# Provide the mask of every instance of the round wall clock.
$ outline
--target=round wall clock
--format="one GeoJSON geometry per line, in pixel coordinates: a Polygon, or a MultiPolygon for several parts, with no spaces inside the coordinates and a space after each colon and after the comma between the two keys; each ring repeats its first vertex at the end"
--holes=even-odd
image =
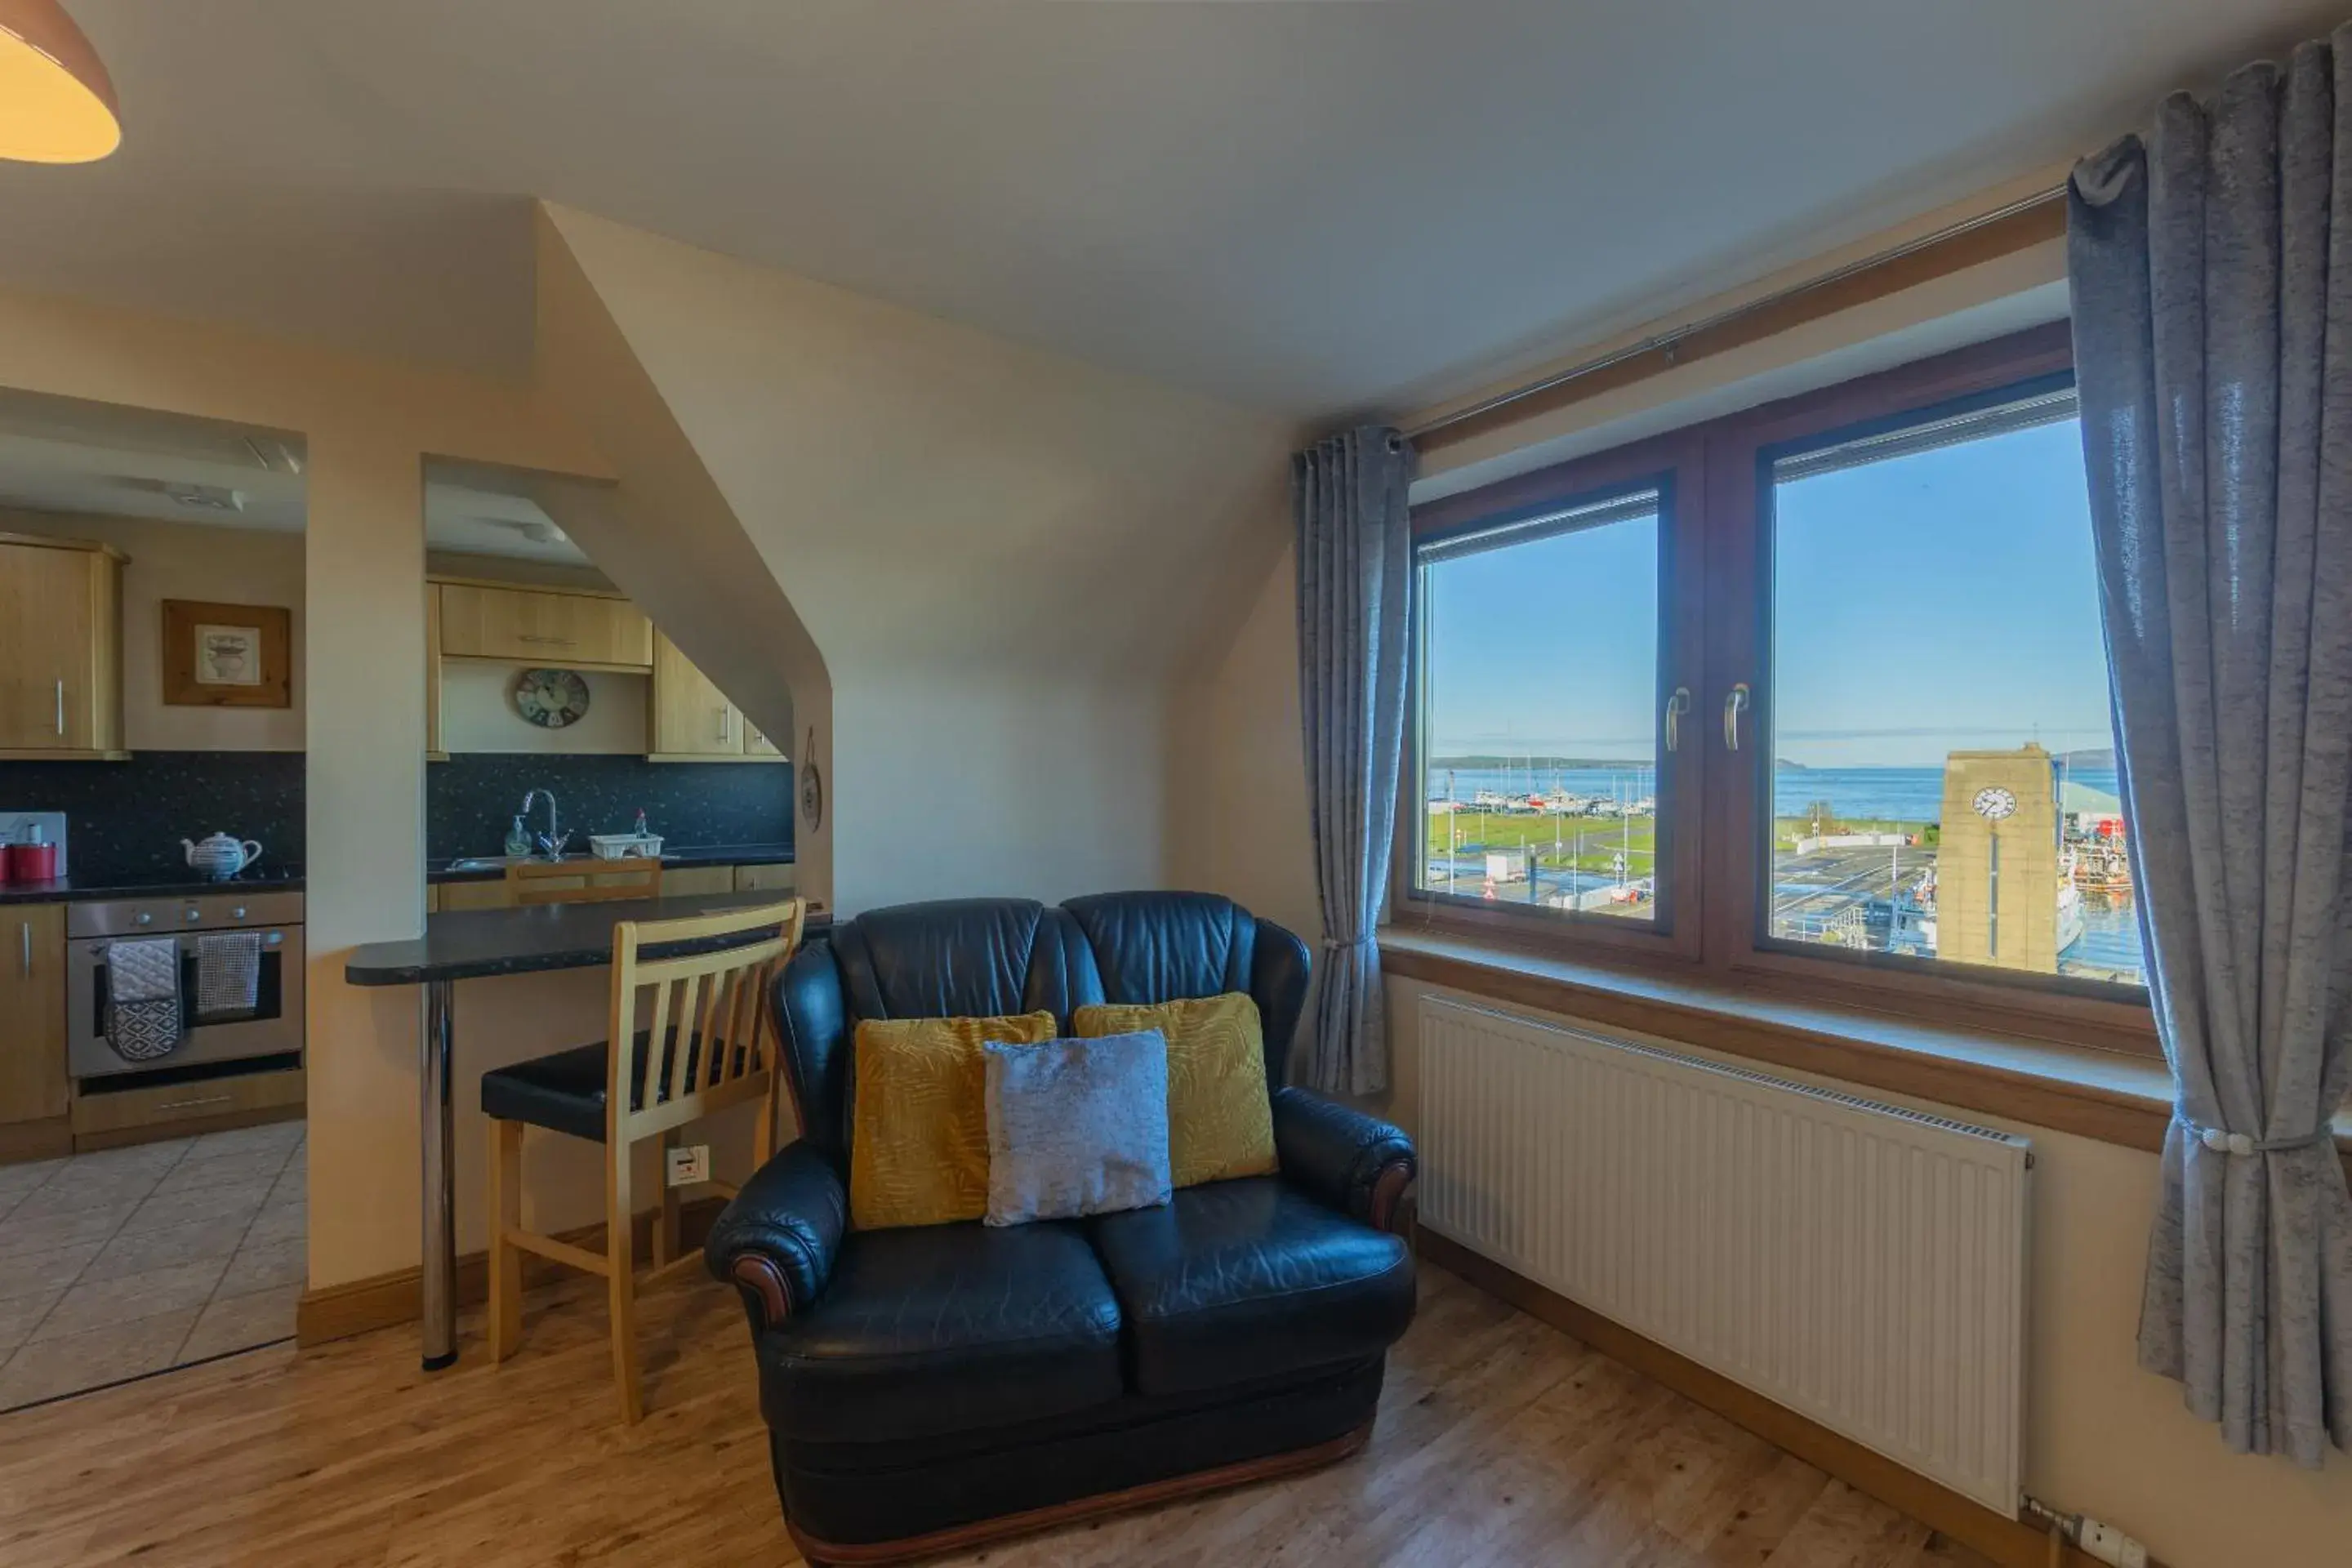
{"type": "Polygon", "coordinates": [[[512,699],[519,712],[529,721],[542,728],[558,729],[571,725],[584,715],[590,704],[590,692],[582,675],[568,669],[532,668],[523,670],[518,678],[512,699]]]}
{"type": "Polygon", "coordinates": [[[2002,787],[1991,786],[1979,790],[1974,796],[1971,805],[1977,814],[1990,821],[1998,821],[2011,816],[2017,808],[2017,800],[2013,792],[2002,787]]]}

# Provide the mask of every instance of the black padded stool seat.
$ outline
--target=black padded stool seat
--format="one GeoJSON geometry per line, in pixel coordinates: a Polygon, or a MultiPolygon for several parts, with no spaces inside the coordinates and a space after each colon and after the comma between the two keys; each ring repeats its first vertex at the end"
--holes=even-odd
{"type": "MultiPolygon", "coordinates": [[[[609,1043],[600,1041],[551,1053],[484,1072],[481,1081],[481,1109],[487,1117],[522,1122],[602,1143],[605,1140],[608,1123],[609,1043]]],[[[692,1092],[699,1066],[699,1037],[690,1040],[686,1088],[692,1092]]],[[[656,1103],[669,1100],[670,1051],[664,1051],[656,1103]]],[[[642,1077],[633,1096],[632,1111],[645,1109],[642,1077]]],[[[641,1065],[651,1054],[641,1050],[636,1055],[641,1065]]],[[[648,1032],[636,1037],[642,1046],[648,1032]]]]}

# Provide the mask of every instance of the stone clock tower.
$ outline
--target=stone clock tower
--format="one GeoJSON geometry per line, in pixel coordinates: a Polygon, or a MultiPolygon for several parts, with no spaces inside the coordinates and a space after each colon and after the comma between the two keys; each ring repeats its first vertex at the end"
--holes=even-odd
{"type": "Polygon", "coordinates": [[[1964,751],[1948,753],[1945,768],[1940,841],[1936,869],[1938,958],[2043,973],[2056,973],[2058,951],[2059,822],[2053,758],[2041,746],[2032,744],[2015,751],[1964,751]]]}

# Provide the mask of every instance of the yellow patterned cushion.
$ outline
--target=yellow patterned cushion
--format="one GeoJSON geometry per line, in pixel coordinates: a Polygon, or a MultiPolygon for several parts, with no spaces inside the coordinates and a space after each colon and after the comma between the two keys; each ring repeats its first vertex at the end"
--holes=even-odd
{"type": "Polygon", "coordinates": [[[862,1020],[856,1025],[850,1187],[851,1224],[859,1230],[922,1226],[982,1218],[988,1207],[989,1167],[983,1041],[1042,1044],[1057,1037],[1055,1016],[1043,1012],[1008,1017],[862,1020]]]}
{"type": "Polygon", "coordinates": [[[1245,993],[1230,993],[1208,998],[1179,1000],[1157,1005],[1090,1005],[1076,1009],[1072,1024],[1079,1037],[1091,1037],[1150,1029],[1160,1029],[1169,1042],[1170,1151],[1173,1184],[1179,1188],[1206,1182],[1276,1173],[1277,1166],[1265,1068],[1262,1023],[1255,1002],[1245,993]]]}

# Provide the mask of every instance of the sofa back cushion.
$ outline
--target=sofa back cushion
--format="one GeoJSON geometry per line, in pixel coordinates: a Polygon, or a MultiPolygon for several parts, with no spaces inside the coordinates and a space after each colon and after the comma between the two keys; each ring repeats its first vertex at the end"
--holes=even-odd
{"type": "Polygon", "coordinates": [[[837,929],[835,936],[850,1016],[855,1019],[1007,1016],[1042,1010],[1066,1018],[1073,1003],[1072,985],[1077,956],[1074,925],[1066,915],[1033,900],[1005,899],[950,900],[898,906],[867,911],[837,929]]]}
{"type": "Polygon", "coordinates": [[[985,1044],[995,1040],[1036,1045],[1055,1038],[1058,1024],[1051,1013],[1009,1016],[859,1020],[856,1026],[849,1195],[852,1225],[862,1231],[981,1219],[990,1206],[990,1154],[985,1044]]]}
{"type": "Polygon", "coordinates": [[[1307,993],[1309,956],[1301,939],[1220,895],[1181,891],[1139,891],[1087,896],[1065,902],[1084,947],[1073,997],[1076,1004],[1150,1005],[1245,992],[1259,1010],[1265,1072],[1269,1089],[1280,1087],[1307,993]]]}
{"type": "Polygon", "coordinates": [[[850,1147],[854,1029],[859,1019],[1003,1016],[1044,1011],[1065,1022],[1071,1007],[1081,939],[1067,914],[1029,900],[996,899],[944,901],[879,909],[838,923],[826,939],[806,943],[774,984],[772,997],[785,1076],[803,1136],[845,1167],[850,1147]]]}
{"type": "Polygon", "coordinates": [[[1178,1188],[1246,1176],[1271,1174],[1277,1169],[1259,1010],[1248,994],[1233,992],[1212,997],[1181,999],[1152,1005],[1099,1004],[1079,1005],[1073,1017],[1076,1034],[1088,1038],[1146,1031],[1157,1032],[1166,1039],[1168,1139],[1173,1185],[1178,1188]]]}

